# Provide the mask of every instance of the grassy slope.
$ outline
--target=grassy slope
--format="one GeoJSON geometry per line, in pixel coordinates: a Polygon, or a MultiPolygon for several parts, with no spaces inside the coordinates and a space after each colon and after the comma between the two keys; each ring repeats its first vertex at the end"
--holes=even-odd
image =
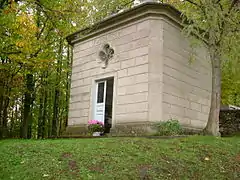
{"type": "Polygon", "coordinates": [[[203,179],[209,180],[212,179],[240,179],[240,137],[222,139],[210,137],[196,137],[198,136],[181,139],[163,140],[157,139],[131,138],[86,139],[44,140],[40,141],[30,140],[8,140],[0,141],[0,180],[6,180],[13,179],[17,180],[60,179],[88,179],[109,180],[114,179],[121,180],[140,179],[144,176],[147,179],[203,179]]]}

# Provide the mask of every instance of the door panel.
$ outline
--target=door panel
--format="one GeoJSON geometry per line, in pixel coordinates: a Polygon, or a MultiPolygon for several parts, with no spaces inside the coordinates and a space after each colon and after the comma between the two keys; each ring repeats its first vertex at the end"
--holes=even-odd
{"type": "Polygon", "coordinates": [[[100,122],[104,123],[105,109],[106,90],[106,88],[107,82],[105,81],[99,81],[101,82],[97,82],[96,87],[96,91],[95,108],[95,113],[94,117],[96,117],[93,119],[97,120],[102,121],[100,122]]]}

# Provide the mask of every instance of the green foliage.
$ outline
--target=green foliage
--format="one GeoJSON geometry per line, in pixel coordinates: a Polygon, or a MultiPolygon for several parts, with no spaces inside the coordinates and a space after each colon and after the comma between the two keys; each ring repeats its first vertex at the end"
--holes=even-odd
{"type": "Polygon", "coordinates": [[[165,122],[157,122],[154,126],[154,127],[157,131],[155,135],[162,136],[171,136],[178,135],[182,134],[183,130],[181,125],[180,124],[178,120],[170,119],[172,120],[169,120],[165,122]]]}
{"type": "Polygon", "coordinates": [[[224,137],[229,136],[233,136],[240,135],[240,110],[222,110],[220,113],[220,128],[221,136],[224,137]]]}
{"type": "Polygon", "coordinates": [[[227,61],[223,62],[222,67],[222,104],[226,104],[225,105],[229,104],[233,105],[240,106],[240,59],[236,59],[235,61],[227,61]]]}
{"type": "Polygon", "coordinates": [[[76,180],[80,179],[84,180],[99,179],[99,180],[112,179],[124,180],[131,179],[146,179],[157,180],[162,179],[167,180],[180,179],[200,179],[204,180],[213,179],[220,180],[233,179],[240,179],[239,168],[239,159],[240,139],[236,137],[230,138],[218,138],[203,136],[193,136],[193,137],[163,140],[159,139],[133,138],[68,139],[44,140],[39,141],[33,140],[8,140],[0,141],[0,180],[7,180],[13,179],[22,180],[30,180],[34,179],[38,180],[43,179],[48,180],[52,179],[59,180],[71,179],[76,180]]]}
{"type": "MultiPolygon", "coordinates": [[[[240,74],[239,76],[240,68],[239,62],[240,56],[240,30],[239,32],[240,26],[239,22],[240,16],[239,12],[240,8],[238,1],[221,0],[216,3],[213,1],[207,1],[203,0],[193,1],[183,0],[185,1],[170,0],[164,1],[171,4],[182,12],[183,12],[184,24],[184,34],[192,40],[194,38],[193,43],[191,40],[191,45],[195,45],[198,41],[197,47],[201,44],[205,44],[209,47],[214,45],[217,50],[221,60],[222,76],[222,104],[230,104],[239,105],[239,84],[240,74]],[[195,34],[197,36],[191,36],[191,34],[195,34]],[[215,32],[212,34],[209,32],[211,31],[215,32]]],[[[191,55],[190,60],[193,59],[191,55]]]]}
{"type": "Polygon", "coordinates": [[[58,134],[64,131],[67,123],[68,115],[68,110],[72,57],[71,47],[65,42],[65,37],[72,32],[90,25],[95,22],[98,21],[115,12],[130,5],[131,0],[110,0],[104,1],[94,0],[90,1],[68,0],[24,0],[6,1],[0,2],[0,77],[0,137],[19,137],[23,124],[22,124],[24,108],[24,95],[28,90],[26,84],[26,75],[31,74],[34,78],[34,89],[30,94],[32,100],[29,110],[25,113],[31,116],[26,124],[28,127],[28,133],[32,135],[32,138],[44,138],[51,137],[52,133],[51,131],[57,124],[58,134]]]}
{"type": "Polygon", "coordinates": [[[95,132],[103,132],[104,131],[104,127],[100,124],[90,124],[92,125],[88,125],[88,129],[89,133],[93,134],[91,133],[95,132]]]}

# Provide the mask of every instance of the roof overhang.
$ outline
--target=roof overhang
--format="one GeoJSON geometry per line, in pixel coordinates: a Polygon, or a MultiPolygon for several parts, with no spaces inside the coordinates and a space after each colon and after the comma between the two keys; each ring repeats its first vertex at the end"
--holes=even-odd
{"type": "Polygon", "coordinates": [[[88,39],[101,34],[109,31],[110,30],[115,29],[121,26],[135,21],[143,18],[152,16],[155,17],[159,17],[159,16],[163,17],[180,25],[181,25],[181,12],[172,6],[168,4],[161,3],[147,2],[126,10],[120,13],[118,13],[107,18],[91,26],[84,29],[78,31],[66,37],[67,40],[69,44],[73,45],[76,43],[81,42],[88,39]]]}

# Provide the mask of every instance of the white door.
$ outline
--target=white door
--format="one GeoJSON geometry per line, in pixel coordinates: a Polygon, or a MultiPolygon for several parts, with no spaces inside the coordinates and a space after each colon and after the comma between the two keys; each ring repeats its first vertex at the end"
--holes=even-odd
{"type": "Polygon", "coordinates": [[[104,125],[105,109],[106,92],[107,81],[105,80],[103,81],[101,81],[97,82],[96,86],[95,107],[94,119],[97,120],[101,121],[104,125]]]}

